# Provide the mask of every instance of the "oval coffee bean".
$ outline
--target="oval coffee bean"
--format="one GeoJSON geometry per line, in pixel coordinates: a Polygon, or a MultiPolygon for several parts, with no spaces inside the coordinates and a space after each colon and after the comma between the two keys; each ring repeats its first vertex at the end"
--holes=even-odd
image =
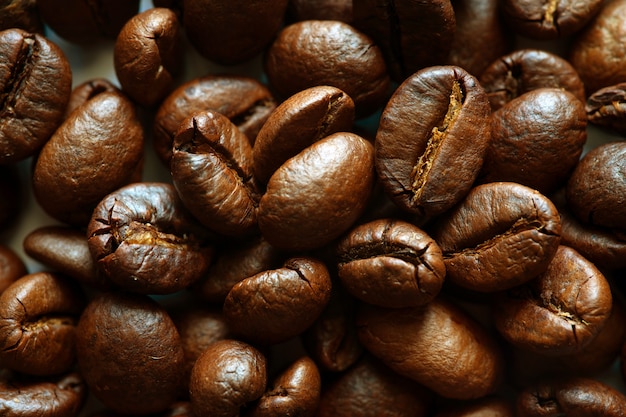
{"type": "Polygon", "coordinates": [[[504,363],[499,347],[486,331],[459,307],[440,297],[436,297],[433,301],[423,306],[403,309],[388,309],[371,306],[362,308],[356,320],[360,339],[366,349],[397,373],[414,380],[445,398],[464,399],[478,398],[495,392],[499,387],[503,377],[504,363]]]}
{"type": "Polygon", "coordinates": [[[232,331],[245,339],[264,344],[278,344],[298,335],[312,325],[322,312],[329,300],[332,286],[328,270],[324,263],[311,258],[289,258],[280,269],[266,271],[245,279],[236,284],[227,295],[223,308],[223,312],[232,331]]]}
{"type": "Polygon", "coordinates": [[[19,29],[8,29],[0,32],[0,89],[2,96],[0,103],[0,164],[13,163],[34,155],[46,142],[60,124],[71,92],[72,74],[69,62],[61,49],[42,35],[29,33],[19,29]]]}
{"type": "Polygon", "coordinates": [[[270,115],[258,134],[253,149],[254,171],[257,179],[265,184],[273,173],[287,160],[315,142],[331,134],[342,131],[351,131],[354,120],[354,102],[349,96],[338,88],[327,86],[317,86],[298,92],[279,105],[270,115]]]}
{"type": "Polygon", "coordinates": [[[20,278],[27,274],[27,269],[25,264],[18,254],[9,246],[0,243],[0,294],[14,282],[20,278]]]}
{"type": "Polygon", "coordinates": [[[273,174],[268,183],[266,191],[259,202],[258,215],[259,227],[264,238],[271,244],[280,249],[291,251],[302,251],[321,247],[339,236],[351,227],[364,210],[371,194],[374,183],[374,150],[372,144],[357,135],[345,132],[340,132],[331,135],[315,143],[287,161],[273,174]]]}
{"type": "Polygon", "coordinates": [[[574,250],[565,246],[560,246],[545,272],[523,285],[501,293],[495,298],[494,311],[495,326],[503,337],[513,345],[545,355],[561,355],[579,352],[596,337],[606,324],[611,313],[613,304],[610,286],[603,274],[591,263],[574,250]]]}
{"type": "Polygon", "coordinates": [[[197,360],[192,370],[189,394],[193,414],[215,417],[230,417],[240,415],[240,410],[247,405],[260,398],[266,390],[267,380],[266,360],[262,353],[249,344],[237,340],[227,339],[211,344],[197,360]]]}
{"type": "Polygon", "coordinates": [[[208,241],[208,235],[186,210],[172,185],[164,183],[134,183],[119,189],[105,197],[97,206],[87,228],[88,246],[99,270],[115,284],[128,291],[150,294],[167,294],[176,292],[187,287],[198,280],[207,270],[212,254],[212,249],[208,241]]]}
{"type": "Polygon", "coordinates": [[[83,312],[78,323],[76,335],[77,356],[79,366],[91,393],[105,406],[116,412],[132,414],[145,414],[163,411],[180,397],[184,373],[184,355],[180,338],[175,326],[167,312],[148,296],[119,292],[101,293],[89,303],[83,312]]]}
{"type": "Polygon", "coordinates": [[[535,190],[519,184],[507,182],[498,182],[481,185],[474,188],[459,205],[439,219],[437,225],[430,234],[442,249],[446,267],[446,278],[458,285],[475,291],[490,292],[511,288],[528,281],[545,271],[558,248],[561,228],[559,213],[553,203],[546,197],[535,190]]]}
{"type": "Polygon", "coordinates": [[[252,148],[246,136],[225,116],[213,111],[204,111],[184,120],[175,136],[170,166],[172,181],[181,199],[189,211],[206,227],[220,234],[234,237],[249,235],[257,231],[257,210],[260,192],[253,174],[253,163],[252,148]]]}
{"type": "Polygon", "coordinates": [[[605,87],[593,93],[588,97],[586,105],[586,111],[589,122],[593,124],[615,132],[623,136],[626,135],[626,83],[621,83],[611,86],[605,87]]]}
{"type": "Polygon", "coordinates": [[[343,285],[353,296],[371,304],[392,308],[400,308],[421,305],[431,301],[440,292],[445,276],[445,266],[441,250],[435,241],[422,230],[407,222],[389,219],[378,219],[352,229],[337,245],[338,267],[338,275],[343,285]]]}
{"type": "Polygon", "coordinates": [[[74,366],[76,357],[75,340],[77,322],[85,303],[83,293],[77,285],[68,279],[58,274],[50,272],[36,272],[22,277],[9,286],[0,296],[0,367],[31,375],[53,375],[69,371],[74,366]]]}
{"type": "Polygon", "coordinates": [[[387,104],[382,114],[376,137],[376,169],[385,191],[395,203],[406,211],[428,217],[440,214],[454,205],[468,193],[480,169],[489,140],[489,106],[485,92],[474,77],[461,68],[451,66],[428,67],[412,75],[401,84],[387,104]]]}

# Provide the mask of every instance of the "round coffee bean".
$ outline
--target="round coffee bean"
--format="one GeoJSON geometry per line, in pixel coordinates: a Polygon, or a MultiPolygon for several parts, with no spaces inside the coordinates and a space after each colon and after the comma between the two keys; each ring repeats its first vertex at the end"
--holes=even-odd
{"type": "Polygon", "coordinates": [[[27,269],[25,264],[18,254],[9,246],[0,243],[0,294],[14,282],[20,278],[27,274],[27,269]]]}

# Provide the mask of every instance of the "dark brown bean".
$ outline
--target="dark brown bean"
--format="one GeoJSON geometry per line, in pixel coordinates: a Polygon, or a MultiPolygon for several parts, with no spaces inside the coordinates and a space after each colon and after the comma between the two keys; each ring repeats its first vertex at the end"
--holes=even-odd
{"type": "Polygon", "coordinates": [[[617,133],[626,137],[626,83],[620,83],[615,85],[606,87],[592,93],[588,98],[586,104],[586,111],[589,122],[596,125],[617,133]]]}
{"type": "Polygon", "coordinates": [[[0,294],[14,282],[28,273],[25,263],[17,253],[8,245],[0,244],[0,294]]]}
{"type": "Polygon", "coordinates": [[[0,31],[11,28],[19,28],[32,33],[44,34],[44,27],[37,6],[37,0],[9,0],[3,2],[0,6],[0,31]]]}
{"type": "Polygon", "coordinates": [[[72,111],[99,94],[107,92],[118,93],[123,94],[119,88],[106,78],[96,78],[85,81],[72,89],[67,107],[66,108],[65,118],[67,118],[72,111]]]}

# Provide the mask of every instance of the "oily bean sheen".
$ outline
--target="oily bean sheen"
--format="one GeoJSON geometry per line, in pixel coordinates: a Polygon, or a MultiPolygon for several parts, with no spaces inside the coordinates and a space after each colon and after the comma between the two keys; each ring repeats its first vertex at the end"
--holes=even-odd
{"type": "Polygon", "coordinates": [[[87,390],[82,377],[77,373],[72,373],[40,381],[34,380],[22,380],[0,372],[0,411],[3,417],[33,417],[37,416],[48,417],[70,417],[77,416],[81,410],[87,396],[87,390]]]}
{"type": "Polygon", "coordinates": [[[315,86],[295,94],[280,104],[270,116],[257,135],[253,150],[254,168],[255,175],[259,181],[266,183],[274,171],[288,159],[313,143],[333,133],[351,130],[354,119],[354,102],[346,93],[334,87],[326,86],[315,86]]]}
{"type": "Polygon", "coordinates": [[[403,221],[388,219],[380,219],[358,226],[339,242],[337,250],[339,260],[338,273],[341,282],[353,296],[366,302],[384,307],[397,308],[416,306],[429,302],[440,292],[445,276],[445,266],[441,250],[435,241],[418,227],[403,221]]]}
{"type": "Polygon", "coordinates": [[[289,97],[305,89],[319,85],[329,85],[341,89],[354,100],[357,117],[368,116],[384,105],[387,98],[390,82],[385,62],[381,50],[370,37],[346,23],[338,21],[318,20],[308,20],[291,24],[281,30],[265,55],[265,70],[270,86],[283,98],[289,97]]]}
{"type": "Polygon", "coordinates": [[[545,381],[531,386],[523,390],[517,397],[517,417],[557,417],[561,416],[582,417],[591,416],[614,417],[622,417],[626,408],[626,396],[617,390],[602,382],[593,379],[577,377],[552,381],[545,381]]]}
{"type": "Polygon", "coordinates": [[[626,137],[626,83],[620,83],[615,85],[603,88],[591,94],[588,98],[586,104],[586,111],[589,122],[596,125],[607,129],[626,137]]]}
{"type": "Polygon", "coordinates": [[[346,132],[340,132],[331,135],[313,144],[284,163],[272,176],[268,182],[266,191],[259,202],[258,215],[259,229],[269,243],[281,249],[292,251],[302,251],[321,247],[341,235],[352,225],[365,209],[374,184],[374,149],[370,142],[355,134],[346,132]]]}
{"type": "Polygon", "coordinates": [[[71,281],[57,273],[47,272],[36,272],[22,277],[9,286],[0,296],[0,367],[31,375],[54,375],[68,371],[74,366],[76,353],[74,341],[77,320],[84,305],[83,294],[79,287],[71,281]]]}
{"type": "Polygon", "coordinates": [[[524,94],[512,100],[491,115],[491,138],[479,177],[480,182],[510,181],[528,186],[546,194],[563,185],[577,164],[587,139],[587,119],[583,102],[567,91],[555,88],[539,88],[524,94]]]}
{"type": "Polygon", "coordinates": [[[189,394],[193,414],[197,416],[226,417],[238,416],[242,408],[260,398],[264,394],[267,384],[267,377],[266,360],[263,354],[251,345],[241,341],[229,339],[225,339],[209,346],[197,360],[192,370],[189,394]]]}
{"type": "Polygon", "coordinates": [[[157,105],[170,91],[174,84],[175,78],[181,68],[183,60],[183,40],[178,20],[174,12],[166,8],[152,8],[136,15],[129,20],[124,26],[117,37],[114,48],[114,70],[123,90],[136,102],[147,107],[157,105]]]}
{"type": "Polygon", "coordinates": [[[327,267],[321,261],[311,258],[289,258],[281,268],[263,272],[245,279],[235,285],[228,294],[224,303],[223,312],[232,331],[245,339],[264,344],[278,344],[298,335],[311,326],[320,315],[329,301],[332,287],[330,276],[327,267]]]}
{"type": "Polygon", "coordinates": [[[170,163],[172,181],[182,201],[192,214],[204,225],[215,232],[229,236],[240,236],[249,235],[257,230],[257,210],[260,193],[253,174],[253,163],[252,148],[246,136],[225,116],[213,111],[204,111],[184,120],[175,136],[172,157],[170,163]]]}
{"type": "Polygon", "coordinates": [[[26,266],[20,256],[9,246],[0,243],[0,294],[15,281],[27,274],[26,266]]]}
{"type": "Polygon", "coordinates": [[[199,279],[207,270],[213,250],[208,244],[206,232],[197,223],[186,210],[172,185],[163,183],[133,183],[110,194],[101,201],[96,208],[87,229],[88,243],[89,249],[100,271],[118,286],[129,291],[150,294],[169,294],[187,287],[199,279]]]}
{"type": "Polygon", "coordinates": [[[525,284],[501,293],[495,298],[494,315],[496,329],[513,345],[546,355],[559,355],[575,353],[581,350],[595,338],[604,327],[611,313],[613,301],[609,284],[601,272],[591,263],[574,250],[565,246],[560,246],[545,272],[525,284]]]}
{"type": "Polygon", "coordinates": [[[61,122],[71,92],[72,72],[64,53],[58,46],[41,35],[27,32],[20,29],[8,29],[0,33],[0,164],[17,162],[33,155],[43,146],[61,122]]]}
{"type": "Polygon", "coordinates": [[[458,285],[475,291],[490,292],[511,288],[530,280],[544,271],[557,250],[560,240],[561,223],[557,209],[549,199],[535,190],[519,184],[506,182],[499,182],[481,185],[474,188],[460,204],[441,218],[431,235],[442,249],[446,267],[446,278],[458,285]]]}
{"type": "Polygon", "coordinates": [[[353,25],[374,39],[386,56],[386,61],[391,75],[397,82],[401,82],[408,76],[425,67],[441,64],[446,58],[450,50],[455,31],[456,23],[455,14],[450,0],[440,0],[424,2],[420,2],[409,0],[362,0],[353,2],[353,25]]]}
{"type": "Polygon", "coordinates": [[[69,115],[44,146],[37,158],[32,178],[33,191],[38,202],[45,211],[54,218],[68,224],[83,227],[87,224],[96,205],[108,194],[127,184],[140,179],[143,166],[144,131],[133,105],[126,96],[113,92],[106,92],[97,95],[80,106],[69,115]]]}
{"type": "Polygon", "coordinates": [[[121,90],[106,78],[96,78],[85,81],[73,88],[66,109],[64,118],[67,118],[71,112],[84,103],[95,97],[97,95],[106,92],[116,92],[120,94],[121,90]]]}
{"type": "Polygon", "coordinates": [[[160,159],[169,167],[174,137],[182,122],[189,117],[202,111],[213,110],[229,118],[248,138],[252,145],[260,129],[276,106],[276,102],[267,88],[254,78],[232,75],[207,75],[186,82],[178,87],[168,95],[159,107],[155,116],[153,130],[154,146],[160,159]]]}
{"type": "Polygon", "coordinates": [[[382,114],[376,137],[376,169],[386,192],[398,206],[409,212],[428,217],[437,215],[449,209],[468,193],[483,163],[483,157],[489,141],[489,106],[485,92],[474,77],[461,68],[450,66],[428,67],[412,75],[401,84],[387,104],[382,114]]]}
{"type": "Polygon", "coordinates": [[[119,292],[108,292],[99,295],[91,301],[83,312],[77,327],[77,353],[79,366],[91,393],[104,405],[114,411],[133,414],[145,414],[163,411],[179,397],[184,370],[184,355],[180,338],[175,326],[167,312],[152,299],[144,295],[119,292]]]}
{"type": "Polygon", "coordinates": [[[241,63],[251,59],[261,52],[272,40],[281,27],[287,6],[288,0],[230,0],[226,2],[215,0],[183,0],[183,23],[189,40],[199,53],[206,58],[219,64],[230,65],[241,63]]]}
{"type": "Polygon", "coordinates": [[[576,70],[567,60],[551,52],[532,48],[526,48],[513,51],[494,60],[481,74],[479,80],[486,92],[493,111],[497,110],[512,100],[526,93],[539,88],[556,88],[568,91],[584,103],[585,99],[585,92],[583,84],[576,70]]]}
{"type": "Polygon", "coordinates": [[[457,306],[442,297],[438,297],[424,306],[401,309],[388,309],[372,306],[364,307],[357,318],[357,326],[360,339],[367,350],[380,359],[394,371],[418,382],[442,397],[460,399],[478,398],[493,393],[500,385],[503,374],[503,361],[498,346],[481,326],[457,306]]]}

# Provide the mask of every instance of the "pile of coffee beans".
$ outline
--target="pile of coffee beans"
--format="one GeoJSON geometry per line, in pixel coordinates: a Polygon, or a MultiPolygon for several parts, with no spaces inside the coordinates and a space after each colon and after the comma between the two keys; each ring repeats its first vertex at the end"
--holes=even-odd
{"type": "Polygon", "coordinates": [[[388,416],[435,417],[626,416],[626,149],[626,0],[528,2],[519,0],[152,0],[12,0],[0,5],[0,417],[270,417],[388,416]],[[95,62],[98,68],[87,78],[76,78],[95,62]]]}

